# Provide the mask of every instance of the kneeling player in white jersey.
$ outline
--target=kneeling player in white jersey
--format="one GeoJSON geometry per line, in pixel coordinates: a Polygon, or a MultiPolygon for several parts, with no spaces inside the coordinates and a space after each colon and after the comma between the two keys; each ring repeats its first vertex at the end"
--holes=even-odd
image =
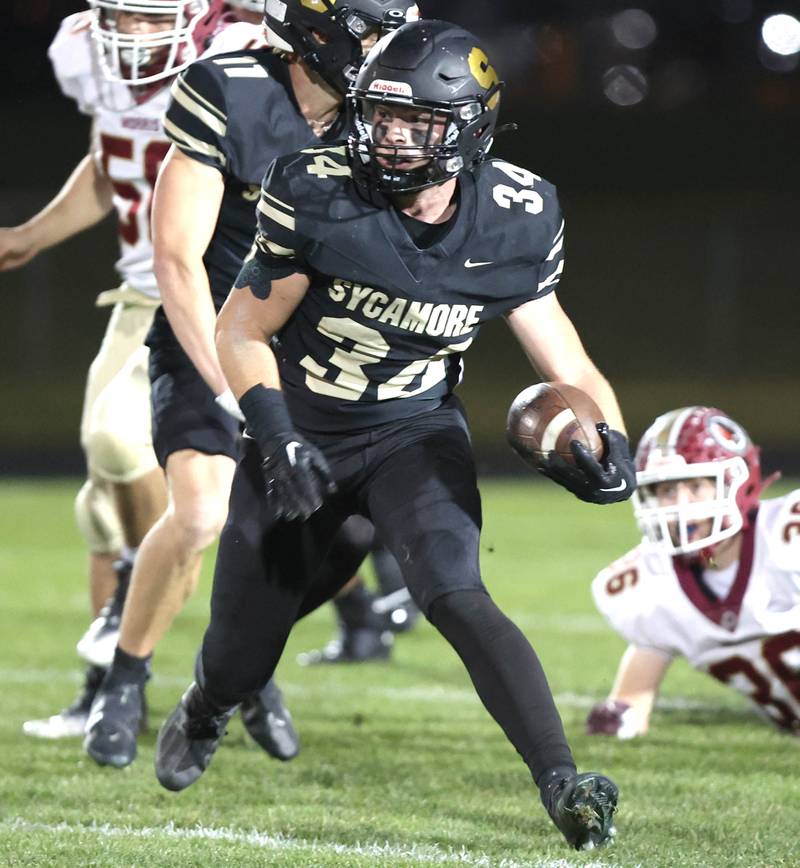
{"type": "Polygon", "coordinates": [[[759,452],[741,426],[718,409],[696,406],[676,410],[659,417],[643,436],[636,454],[638,490],[634,497],[634,512],[645,538],[639,546],[597,575],[592,587],[595,602],[612,627],[630,643],[623,656],[609,698],[592,709],[587,720],[588,732],[628,738],[646,733],[658,689],[673,659],[682,656],[695,668],[744,693],[764,717],[783,730],[800,736],[800,490],[769,500],[758,499],[768,483],[761,480],[759,452]]]}
{"type": "Polygon", "coordinates": [[[94,695],[113,654],[134,551],[167,504],[164,479],[152,449],[148,353],[143,341],[159,304],[159,293],[153,273],[149,214],[153,183],[169,145],[161,125],[173,77],[203,52],[218,53],[251,46],[261,41],[261,28],[227,24],[249,15],[253,21],[252,0],[237,0],[230,10],[218,0],[90,0],[91,9],[65,18],[48,52],[60,87],[93,121],[90,149],[58,195],[30,221],[10,229],[0,229],[0,270],[21,267],[41,252],[93,225],[116,209],[121,253],[116,267],[123,281],[120,287],[100,294],[96,304],[113,308],[102,344],[89,372],[80,435],[90,473],[76,501],[77,522],[89,545],[91,600],[97,618],[78,646],[89,665],[79,697],[70,706],[46,719],[25,722],[25,733],[48,739],[82,735],[94,695]]]}

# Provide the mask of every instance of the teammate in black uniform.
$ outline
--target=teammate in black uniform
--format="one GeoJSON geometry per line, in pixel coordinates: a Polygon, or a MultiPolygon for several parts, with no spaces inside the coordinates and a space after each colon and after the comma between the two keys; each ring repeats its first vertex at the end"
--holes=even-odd
{"type": "Polygon", "coordinates": [[[636,483],[614,392],[588,357],[554,293],[563,267],[563,223],[554,187],[529,171],[486,156],[496,123],[501,85],[487,56],[470,33],[441,21],[406,24],[371,51],[350,94],[355,130],[345,145],[310,148],[274,162],[263,184],[256,245],[219,317],[216,342],[226,377],[246,417],[249,435],[233,483],[229,517],[221,539],[212,595],[211,622],[204,639],[202,678],[191,685],[159,733],[155,769],[162,785],[176,791],[190,785],[205,769],[238,702],[273,672],[295,619],[328,592],[317,579],[317,567],[342,520],[354,513],[368,516],[400,563],[408,588],[420,608],[460,655],[482,700],[529,767],[551,817],[572,847],[601,846],[611,835],[618,788],[599,773],[578,774],[538,656],[518,628],[496,607],[481,579],[478,560],[481,508],[465,414],[453,391],[461,376],[461,355],[487,320],[503,315],[542,378],[578,384],[598,402],[614,430],[602,430],[605,452],[601,463],[584,452],[577,467],[550,466],[546,473],[589,502],[606,503],[628,498],[636,483]]]}
{"type": "MultiPolygon", "coordinates": [[[[263,46],[192,63],[176,80],[163,127],[173,143],[157,182],[152,218],[156,274],[163,302],[149,335],[154,448],[169,480],[170,505],[140,546],[123,615],[115,660],[94,701],[85,742],[86,751],[99,763],[125,766],[134,759],[142,709],[141,696],[150,655],[196,585],[203,551],[214,541],[226,517],[240,415],[217,360],[212,337],[216,311],[225,300],[252,242],[261,178],[274,157],[340,136],[344,128],[343,104],[346,79],[361,63],[364,42],[371,45],[384,30],[418,14],[413,0],[352,0],[340,6],[316,0],[291,0],[269,3],[265,19],[270,44],[284,51],[282,57],[263,46]]],[[[270,682],[261,691],[257,685],[242,705],[242,717],[251,735],[274,757],[290,760],[298,751],[298,740],[277,688],[270,682]]],[[[352,576],[368,548],[373,529],[361,518],[348,523],[349,536],[326,560],[325,569],[337,576],[352,576]]],[[[261,39],[261,29],[253,28],[255,42],[261,39]]]]}

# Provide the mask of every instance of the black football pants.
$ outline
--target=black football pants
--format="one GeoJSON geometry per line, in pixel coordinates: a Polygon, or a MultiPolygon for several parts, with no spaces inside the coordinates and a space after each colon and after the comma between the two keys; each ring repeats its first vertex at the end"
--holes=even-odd
{"type": "Polygon", "coordinates": [[[468,432],[460,403],[452,397],[444,406],[413,419],[381,426],[361,435],[307,436],[325,453],[340,489],[306,522],[276,521],[265,494],[258,447],[246,438],[233,482],[228,519],[220,540],[211,604],[211,620],[203,642],[204,691],[215,705],[229,707],[260,688],[274,672],[294,622],[335,594],[340,586],[322,566],[338,528],[351,514],[362,514],[373,522],[377,535],[396,558],[413,599],[460,655],[484,704],[537,777],[545,768],[572,763],[560,719],[538,659],[524,636],[496,607],[481,582],[478,553],[481,522],[481,508],[468,432]]]}

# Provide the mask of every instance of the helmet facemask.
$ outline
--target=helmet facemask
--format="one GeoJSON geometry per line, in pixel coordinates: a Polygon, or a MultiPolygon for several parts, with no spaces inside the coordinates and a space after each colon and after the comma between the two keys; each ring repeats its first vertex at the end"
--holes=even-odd
{"type": "Polygon", "coordinates": [[[147,85],[175,75],[197,58],[198,50],[194,37],[195,26],[209,11],[209,0],[87,0],[94,13],[91,28],[91,34],[98,53],[101,71],[107,80],[133,86],[147,85]],[[149,32],[126,33],[119,30],[120,15],[137,16],[164,24],[159,29],[149,32]]]}
{"type": "MultiPolygon", "coordinates": [[[[381,193],[413,192],[448,181],[483,157],[491,145],[491,138],[483,135],[488,125],[486,99],[481,96],[447,103],[390,96],[379,89],[387,84],[376,79],[369,91],[351,90],[349,102],[352,132],[347,143],[355,180],[381,193]],[[382,135],[382,112],[392,113],[397,110],[417,109],[420,121],[410,126],[408,143],[387,143],[382,135]],[[418,165],[407,165],[424,161],[418,165]]],[[[489,100],[494,99],[501,86],[499,82],[488,94],[489,100]]]]}
{"type": "Polygon", "coordinates": [[[264,8],[264,0],[227,0],[227,4],[232,7],[255,13],[263,14],[264,8]]]}
{"type": "MultiPolygon", "coordinates": [[[[716,407],[690,406],[670,411],[657,418],[643,435],[638,445],[635,458],[638,488],[633,497],[634,512],[644,535],[670,554],[699,553],[701,559],[711,559],[715,545],[750,526],[758,506],[760,494],[772,479],[762,482],[758,450],[740,424],[716,407]],[[690,498],[691,502],[680,502],[661,505],[655,495],[655,487],[660,483],[695,480],[708,478],[713,483],[713,497],[702,499],[696,495],[690,498]],[[709,521],[711,529],[701,538],[689,539],[697,530],[696,524],[709,521]]],[[[665,500],[670,493],[661,491],[665,500]]]]}
{"type": "Polygon", "coordinates": [[[637,488],[633,496],[634,515],[644,536],[670,555],[686,554],[710,549],[724,540],[736,535],[744,527],[744,518],[737,502],[738,491],[748,480],[750,472],[743,457],[734,457],[719,461],[686,463],[679,456],[660,466],[637,472],[637,488]],[[710,499],[691,501],[681,499],[663,506],[656,493],[658,483],[686,481],[706,477],[713,484],[714,494],[710,499]],[[708,533],[692,538],[698,524],[710,522],[708,533]]]}

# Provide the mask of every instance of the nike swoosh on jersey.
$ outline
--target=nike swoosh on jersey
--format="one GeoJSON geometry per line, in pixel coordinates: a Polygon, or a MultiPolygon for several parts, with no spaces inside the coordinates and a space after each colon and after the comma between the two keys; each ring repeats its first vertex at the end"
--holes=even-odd
{"type": "Polygon", "coordinates": [[[623,479],[617,486],[609,488],[600,488],[599,490],[602,492],[613,492],[624,491],[627,487],[627,482],[623,479]]]}
{"type": "Polygon", "coordinates": [[[494,263],[492,261],[480,262],[473,262],[469,257],[464,263],[464,268],[471,268],[490,265],[494,263]]]}

